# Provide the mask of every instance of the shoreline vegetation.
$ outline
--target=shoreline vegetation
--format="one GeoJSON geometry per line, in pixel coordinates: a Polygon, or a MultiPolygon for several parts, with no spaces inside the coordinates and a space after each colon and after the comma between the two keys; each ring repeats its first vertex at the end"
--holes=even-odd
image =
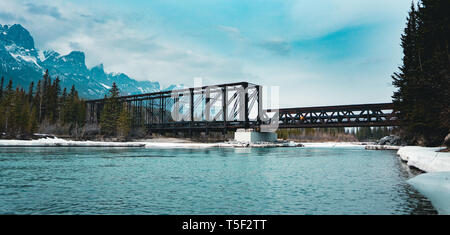
{"type": "Polygon", "coordinates": [[[5,140],[0,139],[0,147],[134,147],[157,148],[196,148],[227,147],[245,148],[250,147],[312,147],[361,147],[361,148],[370,143],[364,142],[297,142],[280,140],[274,143],[265,142],[257,143],[246,143],[233,141],[209,142],[197,142],[190,139],[167,137],[160,137],[149,139],[138,139],[128,142],[106,141],[92,141],[88,140],[84,141],[76,140],[68,140],[55,137],[47,137],[33,140],[5,140]]]}
{"type": "MultiPolygon", "coordinates": [[[[105,97],[105,106],[100,115],[99,124],[89,124],[85,122],[85,101],[78,97],[78,92],[73,85],[69,91],[65,88],[61,90],[59,77],[52,80],[47,71],[35,87],[34,83],[29,84],[28,93],[21,87],[17,87],[14,91],[11,79],[4,88],[5,79],[1,77],[0,88],[0,109],[4,110],[0,115],[0,139],[12,139],[27,140],[38,139],[45,135],[72,140],[111,141],[123,142],[135,139],[169,137],[188,138],[194,141],[210,143],[233,140],[233,132],[223,133],[210,132],[208,135],[202,132],[189,136],[184,133],[153,134],[143,126],[131,127],[133,108],[119,102],[120,92],[115,82],[105,97]],[[43,134],[35,135],[36,131],[43,134]]],[[[375,127],[343,128],[325,128],[285,129],[277,131],[279,138],[288,141],[313,142],[364,142],[377,140],[387,135],[398,132],[397,128],[389,127],[375,127]]]]}

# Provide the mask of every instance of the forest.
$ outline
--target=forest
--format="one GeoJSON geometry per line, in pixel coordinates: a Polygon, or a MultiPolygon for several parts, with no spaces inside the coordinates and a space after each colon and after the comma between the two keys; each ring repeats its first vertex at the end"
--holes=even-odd
{"type": "Polygon", "coordinates": [[[392,75],[393,85],[397,88],[392,97],[396,109],[399,113],[398,117],[401,123],[401,130],[400,134],[409,144],[431,146],[437,146],[442,144],[445,136],[450,132],[450,57],[449,50],[450,28],[450,0],[421,0],[416,5],[412,2],[404,32],[401,37],[401,45],[403,49],[402,63],[398,70],[392,75]]]}
{"type": "Polygon", "coordinates": [[[69,91],[65,88],[61,90],[59,77],[57,77],[52,81],[47,70],[41,79],[35,85],[32,81],[27,90],[23,87],[18,86],[13,90],[12,79],[6,84],[4,77],[1,78],[0,85],[0,129],[2,138],[30,138],[35,132],[44,133],[56,132],[59,134],[75,135],[84,124],[85,114],[85,108],[84,101],[78,97],[78,93],[73,85],[69,91]]]}

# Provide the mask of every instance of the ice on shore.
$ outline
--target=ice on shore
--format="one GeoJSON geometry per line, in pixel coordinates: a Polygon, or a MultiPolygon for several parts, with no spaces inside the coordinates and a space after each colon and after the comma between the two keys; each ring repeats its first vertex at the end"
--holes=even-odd
{"type": "Polygon", "coordinates": [[[398,150],[403,146],[387,145],[367,145],[366,144],[365,149],[370,150],[398,150]]]}
{"type": "Polygon", "coordinates": [[[223,147],[281,147],[312,147],[317,148],[324,147],[322,148],[339,147],[357,147],[364,148],[364,146],[359,143],[344,142],[338,143],[334,142],[316,143],[304,143],[302,144],[291,141],[265,142],[252,143],[238,142],[234,141],[217,143],[202,143],[188,142],[175,139],[158,139],[144,140],[133,142],[116,142],[94,141],[76,141],[63,139],[55,137],[49,137],[42,134],[42,138],[33,140],[0,140],[0,147],[58,147],[62,146],[71,147],[135,147],[158,148],[200,148],[223,147]]]}
{"type": "Polygon", "coordinates": [[[162,142],[153,140],[149,141],[125,142],[116,142],[94,141],[79,141],[67,140],[54,137],[47,137],[34,140],[0,140],[0,147],[135,147],[158,148],[200,148],[223,147],[298,147],[300,144],[288,142],[264,143],[242,143],[234,142],[212,143],[179,142],[172,140],[167,140],[167,142],[162,142]]]}
{"type": "Polygon", "coordinates": [[[178,143],[150,142],[142,142],[145,146],[147,148],[203,148],[218,147],[218,144],[212,143],[178,143]]]}
{"type": "Polygon", "coordinates": [[[213,147],[228,148],[246,148],[248,147],[253,148],[276,147],[302,147],[302,144],[295,143],[291,141],[289,142],[267,142],[251,143],[243,142],[229,141],[231,142],[213,143],[173,143],[151,142],[145,142],[145,147],[148,148],[209,148],[213,147]]]}
{"type": "Polygon", "coordinates": [[[313,148],[322,147],[326,148],[333,147],[333,148],[335,147],[339,148],[340,147],[354,147],[365,148],[363,147],[365,146],[358,142],[359,143],[347,142],[322,142],[324,143],[316,142],[313,142],[309,143],[303,143],[304,147],[315,147],[313,148]]]}
{"type": "Polygon", "coordinates": [[[0,140],[0,147],[60,147],[58,146],[65,147],[141,147],[145,145],[137,142],[114,142],[92,141],[78,141],[68,140],[57,138],[41,138],[34,140],[0,140]]]}
{"type": "Polygon", "coordinates": [[[401,147],[397,153],[402,160],[406,161],[409,166],[415,167],[423,171],[428,172],[417,176],[407,181],[421,193],[429,199],[440,214],[450,214],[450,152],[437,152],[440,150],[445,148],[437,147],[432,148],[415,146],[401,147]]]}
{"type": "Polygon", "coordinates": [[[419,192],[428,198],[439,213],[440,214],[450,214],[450,172],[436,172],[432,173],[427,173],[419,175],[407,181],[419,191],[419,192]]]}
{"type": "Polygon", "coordinates": [[[412,166],[426,172],[439,172],[450,171],[450,152],[437,152],[440,150],[445,148],[437,147],[427,147],[411,146],[407,146],[399,149],[397,153],[402,160],[406,161],[409,166],[412,166]]]}

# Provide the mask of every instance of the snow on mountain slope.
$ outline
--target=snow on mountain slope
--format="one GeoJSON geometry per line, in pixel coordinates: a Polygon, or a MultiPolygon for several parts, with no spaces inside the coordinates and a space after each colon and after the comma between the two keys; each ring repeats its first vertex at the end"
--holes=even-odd
{"type": "Polygon", "coordinates": [[[103,97],[115,81],[123,95],[139,94],[160,91],[160,86],[158,82],[144,81],[138,81],[133,79],[122,73],[106,73],[103,68],[102,64],[89,69],[86,65],[85,60],[85,54],[80,51],[73,51],[66,55],[61,55],[57,52],[49,50],[47,51],[39,51],[34,46],[34,40],[29,32],[19,24],[11,25],[0,25],[0,76],[4,76],[7,80],[12,78],[14,86],[19,85],[23,87],[28,87],[29,83],[33,81],[36,82],[42,78],[42,74],[48,69],[50,74],[53,79],[57,77],[61,80],[61,87],[69,89],[73,84],[79,92],[80,96],[87,99],[103,97]]]}

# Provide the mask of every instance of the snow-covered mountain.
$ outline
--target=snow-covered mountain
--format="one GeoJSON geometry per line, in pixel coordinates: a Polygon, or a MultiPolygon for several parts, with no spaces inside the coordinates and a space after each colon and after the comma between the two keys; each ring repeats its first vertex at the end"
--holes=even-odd
{"type": "Polygon", "coordinates": [[[92,68],[87,68],[85,61],[85,53],[78,51],[73,51],[66,55],[61,55],[54,51],[40,51],[35,48],[33,38],[27,30],[19,24],[10,25],[0,25],[0,77],[4,76],[6,80],[12,79],[14,86],[18,85],[27,88],[31,81],[37,82],[42,76],[46,69],[48,69],[52,79],[59,77],[61,81],[61,87],[69,89],[73,84],[79,92],[80,96],[87,99],[94,98],[102,98],[107,92],[115,81],[123,95],[139,94],[160,91],[160,86],[158,82],[142,81],[135,80],[122,73],[106,73],[101,64],[92,68]]]}

